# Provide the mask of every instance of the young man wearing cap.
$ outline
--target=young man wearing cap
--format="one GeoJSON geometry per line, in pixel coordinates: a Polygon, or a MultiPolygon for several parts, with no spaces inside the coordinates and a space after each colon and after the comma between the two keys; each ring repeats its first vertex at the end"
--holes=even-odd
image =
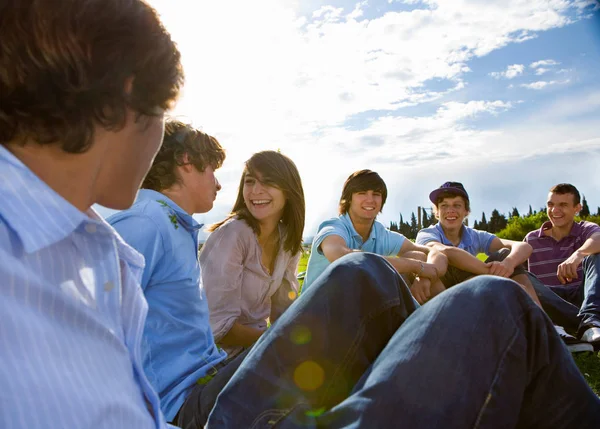
{"type": "Polygon", "coordinates": [[[345,182],[339,204],[339,216],[321,223],[312,244],[303,290],[308,289],[330,263],[347,254],[355,252],[371,252],[384,256],[400,274],[411,275],[412,284],[411,290],[418,291],[414,298],[423,303],[422,291],[437,290],[443,287],[438,277],[446,272],[447,262],[444,255],[427,247],[416,245],[400,234],[387,229],[375,219],[381,211],[387,199],[387,188],[385,183],[377,173],[370,170],[360,170],[351,174],[345,182]]]}
{"type": "Polygon", "coordinates": [[[531,246],[526,243],[502,239],[489,232],[476,230],[463,224],[464,220],[470,212],[470,202],[469,197],[463,185],[458,182],[446,182],[437,189],[431,192],[429,197],[434,206],[434,214],[438,220],[437,224],[419,231],[416,240],[417,244],[433,248],[442,252],[447,256],[449,265],[446,275],[441,278],[444,288],[448,288],[464,281],[476,275],[489,274],[513,279],[519,283],[536,303],[540,305],[532,285],[528,278],[526,271],[521,266],[527,259],[532,251],[531,246]],[[480,253],[488,254],[488,259],[484,262],[475,257],[480,253]]]}
{"type": "Polygon", "coordinates": [[[584,341],[600,347],[600,227],[595,223],[583,221],[578,222],[574,219],[581,209],[580,194],[575,186],[563,183],[550,188],[546,203],[549,220],[543,224],[541,228],[527,234],[524,240],[534,248],[528,262],[529,271],[540,280],[533,282],[544,308],[553,321],[564,326],[566,330],[584,341]]]}

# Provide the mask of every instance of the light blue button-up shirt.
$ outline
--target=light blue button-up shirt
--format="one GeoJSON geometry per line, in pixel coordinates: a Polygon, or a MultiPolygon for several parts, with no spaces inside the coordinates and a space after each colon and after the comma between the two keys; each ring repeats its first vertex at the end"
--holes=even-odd
{"type": "Polygon", "coordinates": [[[378,254],[384,256],[396,256],[399,252],[406,238],[402,234],[386,229],[382,223],[375,221],[371,229],[370,235],[367,240],[363,242],[361,235],[356,231],[350,217],[347,213],[336,218],[329,219],[320,224],[317,234],[312,243],[305,281],[302,289],[306,290],[327,267],[330,263],[323,253],[320,247],[324,239],[331,235],[336,235],[343,238],[348,248],[355,249],[378,254]]]}
{"type": "Polygon", "coordinates": [[[200,267],[198,261],[198,232],[201,226],[193,218],[166,196],[156,191],[141,189],[135,203],[130,209],[112,215],[108,220],[129,244],[145,256],[146,265],[141,283],[149,306],[149,310],[144,333],[143,349],[144,355],[143,362],[146,373],[160,396],[162,409],[168,421],[172,421],[198,379],[205,376],[212,367],[226,358],[226,353],[218,349],[215,344],[209,321],[209,310],[204,289],[201,283],[200,267]]]}
{"type": "Polygon", "coordinates": [[[139,283],[144,263],[142,257],[123,242],[109,225],[92,210],[82,213],[50,188],[0,144],[0,429],[92,428],[97,429],[165,428],[166,424],[160,410],[158,397],[143,372],[140,353],[140,344],[147,307],[139,283]]]}
{"type": "MultiPolygon", "coordinates": [[[[461,240],[457,247],[466,251],[472,255],[477,256],[477,254],[482,253],[489,255],[489,249],[495,235],[486,231],[476,230],[463,224],[461,240]]],[[[455,246],[452,242],[448,240],[440,224],[438,222],[436,225],[420,230],[417,235],[416,239],[416,243],[420,245],[425,245],[430,242],[438,242],[448,246],[455,246]]]]}

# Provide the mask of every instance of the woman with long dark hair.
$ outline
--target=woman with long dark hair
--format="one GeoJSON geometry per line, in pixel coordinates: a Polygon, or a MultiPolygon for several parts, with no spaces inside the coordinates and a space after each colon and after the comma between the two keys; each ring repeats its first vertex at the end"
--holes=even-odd
{"type": "Polygon", "coordinates": [[[302,236],[305,218],[305,204],[303,188],[298,170],[292,160],[278,152],[264,151],[255,154],[246,162],[239,186],[237,198],[231,213],[222,221],[212,225],[209,229],[212,233],[204,245],[200,257],[203,285],[206,291],[210,312],[210,320],[215,340],[232,356],[253,344],[267,328],[267,320],[274,322],[296,297],[298,290],[296,272],[302,249],[302,236]]]}

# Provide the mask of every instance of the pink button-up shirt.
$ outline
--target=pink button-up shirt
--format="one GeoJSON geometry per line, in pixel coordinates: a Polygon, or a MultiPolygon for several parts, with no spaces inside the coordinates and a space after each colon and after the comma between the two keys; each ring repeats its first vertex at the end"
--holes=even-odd
{"type": "MultiPolygon", "coordinates": [[[[210,322],[214,337],[217,343],[227,334],[235,322],[265,331],[268,317],[276,318],[291,304],[297,295],[299,284],[296,278],[296,272],[301,253],[294,255],[283,249],[285,226],[279,225],[280,247],[272,274],[262,265],[262,251],[255,233],[244,220],[232,219],[221,226],[210,235],[203,247],[200,256],[203,286],[206,292],[210,313],[210,322]]],[[[240,352],[243,347],[223,347],[231,357],[240,352]]]]}

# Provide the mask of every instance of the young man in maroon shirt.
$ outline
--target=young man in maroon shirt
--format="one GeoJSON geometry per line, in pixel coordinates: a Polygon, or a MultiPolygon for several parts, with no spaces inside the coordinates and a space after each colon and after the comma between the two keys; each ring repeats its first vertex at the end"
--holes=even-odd
{"type": "Polygon", "coordinates": [[[539,280],[534,285],[545,310],[555,323],[564,326],[567,331],[574,334],[583,341],[591,343],[596,347],[600,346],[600,226],[594,223],[585,221],[575,222],[574,218],[581,211],[580,194],[572,184],[558,184],[550,189],[547,200],[547,209],[549,221],[545,222],[539,230],[532,231],[524,238],[533,248],[533,252],[528,261],[529,271],[536,275],[539,280]]]}

